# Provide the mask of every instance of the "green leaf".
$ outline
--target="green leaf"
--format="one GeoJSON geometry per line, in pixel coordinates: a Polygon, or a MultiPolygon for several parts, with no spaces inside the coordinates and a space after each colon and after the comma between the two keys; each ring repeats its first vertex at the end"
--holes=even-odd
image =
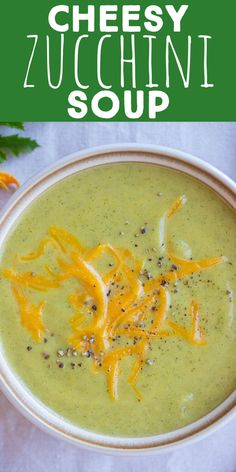
{"type": "Polygon", "coordinates": [[[7,158],[7,157],[6,153],[1,150],[0,151],[0,163],[5,161],[7,158]]]}
{"type": "Polygon", "coordinates": [[[24,123],[22,122],[0,122],[0,126],[8,126],[6,127],[14,128],[20,130],[24,130],[24,123]]]}
{"type": "Polygon", "coordinates": [[[29,138],[25,138],[18,136],[20,135],[1,136],[0,134],[0,158],[3,159],[5,158],[6,152],[15,156],[17,156],[22,152],[32,151],[39,146],[37,142],[36,141],[29,138]]]}

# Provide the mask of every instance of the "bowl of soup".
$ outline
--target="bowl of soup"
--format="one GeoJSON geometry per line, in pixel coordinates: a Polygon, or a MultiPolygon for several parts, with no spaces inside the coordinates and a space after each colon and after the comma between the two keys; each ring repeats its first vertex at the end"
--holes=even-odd
{"type": "Polygon", "coordinates": [[[131,145],[97,148],[70,156],[33,178],[14,194],[1,216],[0,231],[1,254],[0,269],[1,311],[0,316],[0,377],[2,389],[26,417],[48,431],[75,444],[100,451],[133,454],[169,449],[203,437],[228,420],[235,413],[236,395],[236,326],[234,296],[236,288],[236,254],[235,183],[210,165],[184,153],[159,147],[131,145]]]}

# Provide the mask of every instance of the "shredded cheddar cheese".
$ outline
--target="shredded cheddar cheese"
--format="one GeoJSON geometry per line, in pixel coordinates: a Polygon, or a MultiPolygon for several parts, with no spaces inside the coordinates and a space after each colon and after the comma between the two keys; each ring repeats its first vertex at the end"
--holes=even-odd
{"type": "Polygon", "coordinates": [[[22,325],[31,333],[32,337],[35,341],[40,341],[45,333],[45,329],[42,320],[42,314],[45,304],[44,300],[36,305],[30,303],[22,287],[12,284],[12,289],[19,307],[20,311],[22,325]]]}
{"type": "Polygon", "coordinates": [[[17,187],[21,186],[20,185],[19,181],[13,176],[11,174],[4,172],[0,172],[0,187],[1,187],[6,190],[9,191],[9,187],[10,185],[14,185],[17,187]]]}
{"type": "MultiPolygon", "coordinates": [[[[18,272],[14,269],[3,269],[3,275],[11,281],[13,293],[19,308],[22,324],[31,334],[34,340],[41,341],[45,329],[42,319],[45,302],[43,301],[35,305],[30,302],[29,289],[43,291],[59,289],[64,282],[74,278],[78,283],[78,289],[69,295],[68,301],[75,311],[70,323],[72,333],[68,341],[70,346],[84,354],[90,352],[96,368],[103,372],[107,380],[107,386],[111,399],[118,399],[118,382],[123,358],[132,357],[134,361],[128,381],[140,401],[142,396],[136,385],[139,375],[147,360],[147,354],[152,340],[173,337],[178,337],[196,346],[203,346],[206,342],[201,328],[199,303],[195,300],[191,300],[189,312],[190,329],[180,325],[171,319],[168,286],[197,272],[211,268],[225,261],[224,257],[217,257],[201,260],[186,260],[178,257],[167,248],[167,257],[176,269],[142,283],[141,275],[144,264],[135,258],[131,251],[124,248],[115,248],[108,244],[100,244],[92,248],[86,248],[77,239],[66,230],[54,226],[49,229],[47,237],[42,241],[36,251],[20,258],[22,264],[43,257],[49,243],[55,254],[57,270],[53,271],[49,265],[43,266],[49,276],[28,272],[18,272]],[[112,268],[105,273],[101,273],[94,267],[94,263],[105,254],[113,259],[112,268]],[[119,338],[121,346],[113,348],[110,341],[119,338]]],[[[166,213],[164,217],[168,220],[186,203],[186,196],[180,196],[166,213]]]]}
{"type": "Polygon", "coordinates": [[[182,208],[182,207],[187,201],[186,197],[187,196],[183,195],[179,197],[178,197],[169,210],[168,210],[166,215],[168,219],[172,217],[177,211],[178,209],[182,208]]]}

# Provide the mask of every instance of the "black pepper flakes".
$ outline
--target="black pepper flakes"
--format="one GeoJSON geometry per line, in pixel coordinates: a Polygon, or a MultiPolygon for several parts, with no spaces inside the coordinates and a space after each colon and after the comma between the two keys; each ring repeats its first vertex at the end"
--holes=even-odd
{"type": "Polygon", "coordinates": [[[160,284],[161,286],[165,287],[167,284],[168,283],[164,280],[162,280],[160,284]]]}
{"type": "Polygon", "coordinates": [[[57,356],[60,357],[64,357],[65,355],[65,351],[61,349],[60,348],[57,352],[57,356]]]}
{"type": "Polygon", "coordinates": [[[174,264],[172,264],[171,269],[172,271],[176,271],[177,270],[177,266],[174,264]]]}
{"type": "Polygon", "coordinates": [[[43,358],[46,360],[50,358],[50,357],[49,353],[45,352],[43,353],[42,354],[43,358]]]}

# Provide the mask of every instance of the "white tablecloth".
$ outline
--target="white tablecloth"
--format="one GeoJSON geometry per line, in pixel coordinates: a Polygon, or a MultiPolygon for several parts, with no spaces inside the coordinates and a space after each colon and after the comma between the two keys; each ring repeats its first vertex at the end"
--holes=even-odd
{"type": "MultiPolygon", "coordinates": [[[[236,417],[229,424],[201,442],[177,450],[171,453],[157,454],[147,457],[114,457],[93,452],[88,452],[56,439],[44,433],[21,416],[0,392],[0,472],[100,472],[116,472],[120,471],[151,472],[157,471],[166,472],[236,472],[236,417]]],[[[33,174],[67,154],[92,146],[111,143],[132,142],[159,144],[177,148],[197,155],[215,165],[236,180],[236,123],[33,123],[26,125],[26,130],[29,135],[37,139],[41,147],[31,154],[22,156],[18,159],[11,159],[0,167],[15,174],[22,183],[33,174]]],[[[7,200],[8,195],[1,192],[0,199],[0,204],[7,200]]]]}

